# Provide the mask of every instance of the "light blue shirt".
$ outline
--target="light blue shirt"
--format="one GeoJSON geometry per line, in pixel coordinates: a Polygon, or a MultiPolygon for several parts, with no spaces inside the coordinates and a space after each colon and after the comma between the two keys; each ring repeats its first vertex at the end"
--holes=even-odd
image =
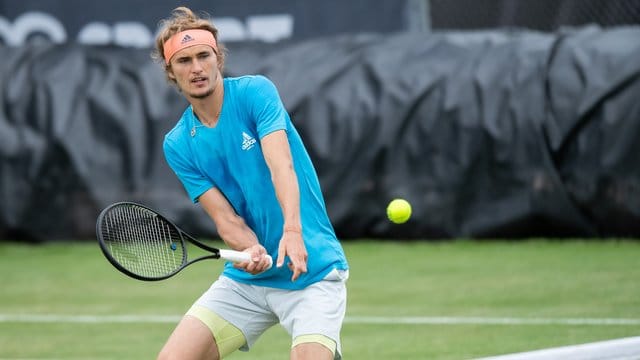
{"type": "Polygon", "coordinates": [[[300,276],[296,282],[291,281],[292,273],[286,265],[280,268],[273,267],[264,273],[257,275],[250,274],[226,264],[223,274],[237,281],[262,286],[289,289],[301,289],[324,278],[332,269],[347,270],[348,266],[344,253],[328,217],[319,182],[310,158],[280,99],[274,84],[264,76],[245,76],[224,79],[224,100],[218,122],[214,128],[203,126],[194,114],[192,108],[188,107],[174,128],[165,136],[164,151],[167,162],[181,181],[192,201],[197,202],[200,195],[214,186],[225,196],[236,212],[256,234],[259,241],[275,261],[283,228],[283,215],[262,150],[260,140],[265,136],[277,130],[286,130],[299,186],[300,198],[300,211],[304,242],[308,253],[307,273],[300,276]]]}

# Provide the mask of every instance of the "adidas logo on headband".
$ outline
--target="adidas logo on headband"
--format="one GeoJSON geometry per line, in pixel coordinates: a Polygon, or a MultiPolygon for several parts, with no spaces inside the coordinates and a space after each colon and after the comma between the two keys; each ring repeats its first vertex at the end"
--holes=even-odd
{"type": "Polygon", "coordinates": [[[217,43],[212,32],[207,30],[199,29],[189,29],[175,34],[168,39],[164,44],[164,49],[163,53],[166,64],[169,64],[172,56],[177,52],[185,48],[197,45],[207,45],[213,48],[217,52],[217,43]]]}

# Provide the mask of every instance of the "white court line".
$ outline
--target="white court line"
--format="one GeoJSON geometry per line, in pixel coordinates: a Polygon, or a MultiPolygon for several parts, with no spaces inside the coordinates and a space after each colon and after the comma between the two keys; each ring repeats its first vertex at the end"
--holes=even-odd
{"type": "MultiPolygon", "coordinates": [[[[465,325],[574,325],[617,326],[635,326],[640,325],[640,318],[527,318],[505,317],[404,317],[356,316],[348,316],[344,319],[346,324],[404,324],[427,325],[454,325],[458,324],[465,325]]],[[[73,315],[51,314],[0,314],[0,322],[25,323],[177,323],[182,316],[176,315],[73,315]]]]}
{"type": "Polygon", "coordinates": [[[177,323],[181,318],[181,316],[146,315],[71,315],[49,314],[0,314],[0,322],[27,323],[177,323]]]}
{"type": "Polygon", "coordinates": [[[463,324],[476,325],[480,324],[495,325],[640,325],[640,319],[626,318],[526,318],[504,317],[382,317],[352,316],[345,319],[345,323],[364,324],[435,324],[439,325],[448,324],[463,324]]]}

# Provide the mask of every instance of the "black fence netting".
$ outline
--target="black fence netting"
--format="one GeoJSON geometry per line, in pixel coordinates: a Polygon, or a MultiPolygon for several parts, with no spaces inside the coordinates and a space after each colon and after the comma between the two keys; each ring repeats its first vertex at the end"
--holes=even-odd
{"type": "MultiPolygon", "coordinates": [[[[550,33],[527,31],[437,32],[429,34],[361,35],[326,38],[303,42],[259,43],[230,43],[225,76],[259,73],[273,79],[317,167],[331,220],[341,238],[371,237],[437,239],[459,237],[561,237],[640,236],[640,222],[640,100],[640,27],[599,28],[589,27],[550,33]],[[407,224],[395,225],[386,220],[385,204],[399,196],[413,204],[413,216],[407,224]]],[[[192,204],[162,156],[162,140],[187,105],[181,95],[167,84],[161,67],[150,59],[149,50],[75,45],[0,47],[0,171],[0,239],[50,240],[94,237],[95,218],[101,209],[114,201],[136,201],[157,209],[196,236],[215,236],[215,227],[198,206],[192,204]]]]}

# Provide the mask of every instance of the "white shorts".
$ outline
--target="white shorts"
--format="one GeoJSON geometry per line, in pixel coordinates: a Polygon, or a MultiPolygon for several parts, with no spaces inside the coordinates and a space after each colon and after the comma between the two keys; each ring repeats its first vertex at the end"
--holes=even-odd
{"type": "Polygon", "coordinates": [[[263,333],[273,325],[280,323],[291,336],[293,340],[304,335],[322,335],[334,341],[336,345],[335,352],[335,359],[341,359],[341,352],[340,333],[346,310],[346,281],[348,277],[348,271],[333,270],[324,279],[301,290],[287,290],[249,285],[237,282],[222,275],[193,305],[203,307],[213,312],[240,330],[246,339],[246,344],[239,349],[246,352],[263,333]]]}

